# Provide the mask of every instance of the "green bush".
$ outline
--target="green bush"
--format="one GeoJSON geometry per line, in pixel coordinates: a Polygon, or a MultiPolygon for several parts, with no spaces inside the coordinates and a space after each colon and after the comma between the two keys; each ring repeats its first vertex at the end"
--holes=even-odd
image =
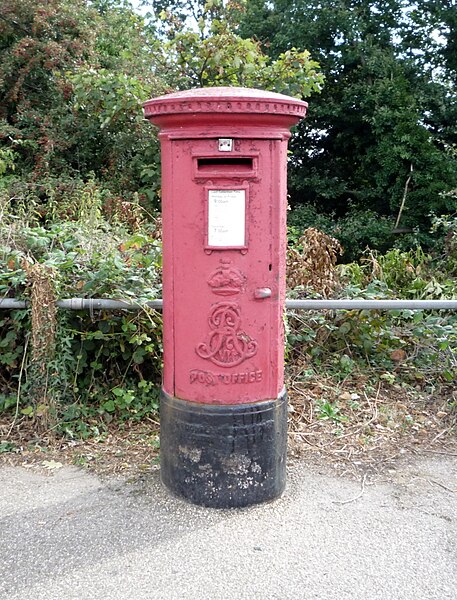
{"type": "MultiPolygon", "coordinates": [[[[303,361],[322,374],[326,372],[343,378],[353,374],[367,373],[412,384],[435,385],[457,381],[457,313],[444,311],[382,310],[346,310],[342,311],[313,311],[309,313],[290,312],[288,319],[288,356],[290,362],[303,361]]],[[[409,253],[394,249],[384,254],[366,250],[360,263],[352,263],[337,266],[341,286],[335,295],[340,298],[389,299],[401,298],[408,299],[451,299],[457,297],[457,280],[446,270],[447,262],[424,253],[419,247],[409,253]]],[[[293,294],[310,296],[317,291],[296,289],[293,294]]]]}
{"type": "Polygon", "coordinates": [[[344,379],[349,375],[370,374],[375,377],[389,376],[392,380],[413,384],[436,385],[457,380],[457,315],[442,312],[402,310],[395,311],[357,310],[341,311],[314,311],[305,316],[297,311],[290,311],[288,321],[289,332],[287,340],[289,347],[289,362],[303,360],[322,375],[328,373],[344,379]]]}
{"type": "Polygon", "coordinates": [[[342,260],[347,263],[358,259],[367,247],[383,252],[393,245],[395,238],[392,232],[392,223],[389,219],[369,210],[364,211],[353,209],[344,216],[338,218],[334,216],[319,212],[315,207],[308,205],[302,205],[293,209],[289,214],[289,236],[292,242],[296,241],[307,227],[314,227],[335,238],[340,242],[344,249],[342,260]]]}
{"type": "MultiPolygon", "coordinates": [[[[67,198],[66,210],[70,211],[74,221],[59,221],[59,216],[44,222],[30,209],[26,220],[22,207],[14,213],[11,205],[3,204],[5,218],[0,223],[0,296],[32,299],[31,309],[2,312],[0,323],[0,411],[11,410],[32,419],[39,419],[47,411],[47,419],[58,429],[70,435],[90,435],[114,419],[137,419],[158,409],[158,393],[162,363],[161,314],[146,308],[132,312],[109,312],[100,310],[89,312],[57,311],[56,322],[52,322],[52,313],[39,314],[42,307],[33,304],[34,294],[40,299],[40,281],[33,278],[32,273],[41,275],[51,287],[43,307],[59,298],[78,297],[104,297],[138,301],[142,303],[161,295],[161,246],[155,226],[150,222],[134,220],[135,231],[114,212],[109,222],[103,214],[103,198],[99,189],[89,182],[67,198]],[[41,356],[34,347],[34,336],[50,339],[41,356]],[[38,325],[40,317],[44,322],[38,325]]],[[[135,214],[134,207],[128,205],[127,217],[135,214]]]]}

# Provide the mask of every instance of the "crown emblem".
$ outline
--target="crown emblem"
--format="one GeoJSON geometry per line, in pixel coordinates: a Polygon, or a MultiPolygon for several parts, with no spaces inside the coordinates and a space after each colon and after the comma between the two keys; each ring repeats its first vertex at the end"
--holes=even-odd
{"type": "Polygon", "coordinates": [[[245,275],[238,269],[231,264],[231,260],[225,259],[220,260],[221,265],[211,274],[208,280],[208,284],[214,293],[221,296],[226,296],[235,295],[241,292],[243,289],[246,279],[245,275]]]}

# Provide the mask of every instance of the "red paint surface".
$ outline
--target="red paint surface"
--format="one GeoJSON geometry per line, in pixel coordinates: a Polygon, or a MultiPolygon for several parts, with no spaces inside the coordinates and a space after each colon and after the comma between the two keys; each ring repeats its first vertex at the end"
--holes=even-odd
{"type": "Polygon", "coordinates": [[[241,88],[209,88],[173,94],[148,101],[145,105],[145,116],[161,128],[162,162],[164,321],[164,389],[168,394],[189,401],[218,404],[231,404],[275,399],[284,386],[284,360],[283,315],[285,295],[286,211],[286,168],[289,128],[305,115],[306,103],[277,94],[241,88]],[[246,239],[243,247],[210,249],[207,242],[209,190],[246,190],[246,239]],[[218,150],[218,138],[232,138],[235,145],[230,153],[218,150]],[[256,291],[262,288],[272,289],[271,297],[256,299],[256,291]]]}

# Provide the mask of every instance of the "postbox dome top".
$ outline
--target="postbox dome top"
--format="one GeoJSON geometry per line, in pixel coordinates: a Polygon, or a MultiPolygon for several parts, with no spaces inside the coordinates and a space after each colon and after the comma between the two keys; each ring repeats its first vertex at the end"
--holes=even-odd
{"type": "Polygon", "coordinates": [[[246,114],[288,116],[297,121],[304,117],[308,106],[306,102],[281,94],[257,89],[236,87],[212,87],[210,88],[200,88],[173,93],[148,100],[144,105],[145,117],[153,121],[158,117],[167,115],[212,114],[246,114]]]}

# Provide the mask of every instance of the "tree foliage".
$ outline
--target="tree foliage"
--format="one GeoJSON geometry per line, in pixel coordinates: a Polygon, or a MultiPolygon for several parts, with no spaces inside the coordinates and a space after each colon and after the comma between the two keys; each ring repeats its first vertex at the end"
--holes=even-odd
{"type": "Polygon", "coordinates": [[[457,185],[457,168],[455,158],[450,150],[457,141],[454,48],[455,46],[455,1],[410,3],[402,0],[278,0],[272,1],[248,0],[240,31],[244,35],[257,37],[271,56],[277,56],[292,46],[306,47],[321,66],[326,81],[322,94],[313,98],[307,118],[292,141],[291,200],[294,206],[308,202],[325,211],[343,215],[349,210],[371,209],[392,219],[392,229],[398,220],[399,228],[429,230],[429,212],[441,213],[453,210],[452,200],[445,193],[457,185]]]}
{"type": "Polygon", "coordinates": [[[319,0],[159,0],[151,4],[154,13],[145,19],[122,0],[46,0],[5,0],[0,9],[0,187],[24,201],[42,202],[55,201],[87,181],[97,181],[106,192],[129,202],[137,192],[149,209],[158,205],[160,193],[159,152],[154,130],[143,120],[141,106],[145,99],[174,90],[198,86],[237,85],[263,88],[311,99],[309,115],[292,138],[290,167],[291,206],[310,205],[336,218],[344,216],[348,222],[369,209],[401,230],[427,232],[430,223],[429,214],[451,213],[455,204],[457,123],[456,5],[454,0],[319,0]]]}
{"type": "Polygon", "coordinates": [[[11,173],[13,168],[20,195],[29,194],[47,200],[49,186],[59,193],[62,182],[75,179],[86,180],[94,175],[114,192],[127,196],[151,183],[146,168],[149,162],[158,163],[158,147],[152,139],[150,127],[143,120],[141,107],[145,99],[168,90],[154,65],[154,52],[159,52],[159,43],[154,33],[132,9],[117,2],[87,2],[83,0],[51,0],[44,2],[7,0],[0,9],[0,141],[1,156],[9,156],[11,173]]]}
{"type": "MultiPolygon", "coordinates": [[[[322,81],[317,64],[305,50],[288,49],[276,59],[271,59],[254,39],[243,38],[236,33],[235,6],[215,0],[194,3],[200,12],[195,27],[189,27],[185,13],[167,10],[165,3],[156,3],[157,18],[146,20],[121,0],[50,0],[45,2],[6,0],[0,10],[0,169],[5,176],[0,185],[23,200],[42,204],[42,215],[46,215],[48,201],[61,198],[80,181],[97,180],[105,191],[129,201],[136,192],[149,209],[157,208],[160,192],[160,167],[158,142],[153,129],[143,118],[142,105],[146,99],[170,91],[198,86],[225,85],[255,86],[300,96],[320,89],[322,81]]],[[[180,2],[168,6],[177,9],[180,2]]]]}
{"type": "Polygon", "coordinates": [[[156,16],[160,22],[162,31],[167,40],[165,47],[165,60],[174,82],[181,89],[222,85],[254,87],[301,97],[320,91],[323,82],[318,63],[312,59],[309,52],[292,47],[286,50],[273,59],[263,51],[259,42],[252,37],[242,37],[237,32],[239,12],[242,4],[231,0],[225,3],[221,0],[163,0],[153,4],[156,16]]]}

